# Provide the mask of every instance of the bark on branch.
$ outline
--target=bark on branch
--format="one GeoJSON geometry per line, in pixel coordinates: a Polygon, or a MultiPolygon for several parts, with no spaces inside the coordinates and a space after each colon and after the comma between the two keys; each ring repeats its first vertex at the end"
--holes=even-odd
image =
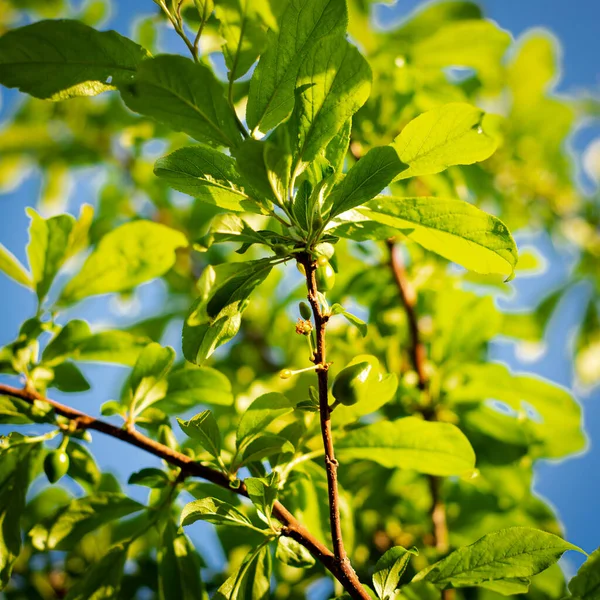
{"type": "Polygon", "coordinates": [[[316,347],[313,362],[321,367],[317,370],[319,401],[320,424],[325,455],[325,465],[327,476],[331,533],[335,558],[339,566],[354,586],[354,591],[350,594],[354,599],[369,600],[370,596],[361,584],[352,566],[345,549],[342,536],[337,474],[338,462],[335,457],[331,426],[330,410],[328,396],[328,365],[326,359],[325,331],[329,316],[323,313],[317,294],[316,271],[317,265],[308,253],[298,255],[298,262],[304,267],[307,287],[307,298],[312,310],[315,323],[316,347]]]}
{"type": "MultiPolygon", "coordinates": [[[[243,481],[239,488],[232,488],[228,479],[223,473],[193,460],[188,456],[157,442],[134,429],[124,429],[111,424],[48,398],[30,389],[22,389],[0,383],[0,395],[10,396],[32,404],[36,401],[42,401],[51,405],[55,413],[76,423],[78,429],[97,431],[142,449],[181,469],[184,476],[198,477],[243,496],[248,496],[243,481]]],[[[346,563],[340,562],[336,556],[298,521],[282,503],[275,501],[273,514],[282,524],[282,534],[295,540],[305,547],[341,584],[353,599],[368,599],[356,576],[346,563]]]]}
{"type": "MultiPolygon", "coordinates": [[[[390,258],[390,266],[408,322],[410,338],[409,343],[409,352],[412,364],[418,378],[418,387],[425,393],[428,388],[428,380],[425,361],[426,357],[425,347],[421,340],[416,309],[417,298],[416,293],[407,276],[399,249],[393,240],[387,240],[390,258]]],[[[434,476],[428,476],[429,487],[432,500],[432,504],[430,513],[433,527],[434,546],[440,553],[445,554],[449,547],[445,504],[440,494],[441,478],[434,476]]],[[[421,412],[426,420],[436,420],[435,410],[428,404],[421,412]]],[[[454,594],[452,589],[442,591],[443,600],[451,600],[454,594]]]]}

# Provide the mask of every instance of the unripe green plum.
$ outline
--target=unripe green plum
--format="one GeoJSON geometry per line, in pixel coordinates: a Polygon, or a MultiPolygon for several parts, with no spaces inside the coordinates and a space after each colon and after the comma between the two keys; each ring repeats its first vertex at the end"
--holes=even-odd
{"type": "Polygon", "coordinates": [[[320,257],[317,261],[316,277],[317,287],[319,291],[324,292],[330,291],[335,286],[335,272],[327,259],[324,257],[320,257]],[[325,258],[325,262],[320,259],[325,258]]]}
{"type": "Polygon", "coordinates": [[[68,455],[64,450],[59,449],[48,453],[43,464],[44,471],[50,483],[55,483],[61,479],[68,471],[70,462],[68,455]]]}
{"type": "Polygon", "coordinates": [[[310,320],[312,315],[312,312],[310,306],[305,302],[300,302],[299,305],[299,311],[302,318],[306,320],[310,320]]]}
{"type": "Polygon", "coordinates": [[[364,399],[368,386],[368,378],[373,366],[370,363],[365,361],[354,364],[344,368],[335,378],[332,390],[332,394],[336,401],[344,405],[349,406],[353,405],[364,399]]]}

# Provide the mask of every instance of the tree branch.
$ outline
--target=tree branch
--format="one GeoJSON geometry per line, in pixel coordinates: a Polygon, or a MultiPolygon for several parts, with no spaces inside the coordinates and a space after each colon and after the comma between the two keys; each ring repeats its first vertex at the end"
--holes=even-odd
{"type": "MultiPolygon", "coordinates": [[[[390,256],[390,266],[407,318],[410,336],[409,352],[412,364],[418,376],[418,387],[425,393],[428,388],[428,380],[425,362],[426,358],[425,347],[421,341],[416,310],[417,295],[415,291],[407,277],[401,255],[393,239],[386,241],[390,256]]],[[[440,494],[441,478],[430,475],[428,479],[430,492],[432,498],[431,517],[433,528],[434,547],[442,554],[448,552],[448,531],[445,505],[440,494]]],[[[436,420],[436,413],[430,403],[420,410],[425,419],[432,421],[436,420]]],[[[455,596],[452,589],[442,591],[442,599],[450,600],[455,596]]]]}
{"type": "Polygon", "coordinates": [[[326,359],[325,331],[329,316],[323,313],[317,295],[316,272],[316,263],[308,253],[300,253],[297,258],[299,263],[303,265],[305,271],[307,290],[307,298],[312,309],[315,324],[316,346],[313,363],[322,367],[317,370],[318,384],[320,423],[325,456],[325,466],[327,475],[331,533],[335,558],[337,563],[354,585],[352,597],[362,600],[367,600],[371,598],[361,584],[348,558],[343,542],[342,535],[337,474],[338,462],[335,457],[332,434],[330,415],[331,411],[328,401],[328,366],[326,359]]]}
{"type": "Polygon", "coordinates": [[[418,377],[418,385],[421,390],[427,389],[427,376],[425,366],[426,355],[424,345],[421,343],[416,312],[416,294],[407,278],[401,256],[398,248],[395,244],[393,240],[386,240],[390,255],[390,263],[392,271],[407,318],[409,327],[410,337],[410,345],[409,349],[412,363],[418,377]]]}
{"type": "MultiPolygon", "coordinates": [[[[78,429],[87,430],[94,430],[125,442],[148,452],[181,469],[184,476],[199,477],[242,496],[248,496],[244,482],[237,488],[232,488],[228,479],[223,473],[193,460],[188,456],[157,442],[134,429],[123,429],[43,396],[32,389],[21,389],[0,383],[0,395],[10,396],[32,404],[36,401],[42,401],[48,403],[57,415],[63,416],[75,423],[78,429]]],[[[353,571],[345,563],[341,563],[333,553],[304,527],[290,512],[284,505],[276,500],[272,513],[282,524],[282,534],[295,540],[305,547],[342,585],[352,598],[363,600],[370,598],[360,592],[361,587],[353,571]]]]}

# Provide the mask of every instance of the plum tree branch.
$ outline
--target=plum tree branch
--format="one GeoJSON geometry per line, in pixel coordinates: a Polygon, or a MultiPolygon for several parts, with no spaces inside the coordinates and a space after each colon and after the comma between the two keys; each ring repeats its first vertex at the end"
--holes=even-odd
{"type": "MultiPolygon", "coordinates": [[[[197,462],[188,456],[170,448],[142,434],[134,428],[124,429],[43,396],[34,390],[18,388],[0,383],[0,395],[10,396],[32,404],[37,401],[48,403],[53,409],[55,414],[65,417],[75,424],[77,429],[86,430],[94,430],[137,447],[164,460],[170,464],[180,468],[184,476],[198,477],[243,496],[248,496],[244,482],[237,488],[231,487],[229,479],[222,472],[197,462]]],[[[337,579],[352,598],[361,600],[370,598],[364,593],[356,576],[346,563],[341,563],[335,555],[296,519],[281,502],[276,501],[272,513],[282,524],[282,534],[293,539],[302,545],[337,579]]]]}
{"type": "Polygon", "coordinates": [[[393,276],[399,292],[400,298],[404,308],[408,322],[410,337],[410,342],[409,351],[413,367],[417,373],[419,389],[426,390],[428,381],[425,366],[426,355],[424,346],[421,340],[420,335],[416,310],[416,304],[417,300],[415,292],[407,277],[400,252],[393,240],[386,240],[390,255],[390,263],[393,276]]]}
{"type": "MultiPolygon", "coordinates": [[[[426,357],[425,347],[421,339],[418,323],[418,317],[416,309],[417,295],[406,274],[402,258],[398,247],[393,239],[389,239],[386,243],[389,251],[391,269],[408,322],[410,339],[409,352],[413,367],[417,374],[419,389],[426,393],[428,386],[428,380],[425,361],[426,357]]],[[[433,528],[434,547],[442,554],[448,552],[448,531],[445,505],[440,493],[441,479],[431,474],[428,478],[430,493],[432,498],[431,517],[433,528]]],[[[428,403],[421,411],[425,419],[433,421],[437,419],[435,409],[428,403]]],[[[453,591],[449,589],[442,592],[442,597],[446,600],[450,600],[453,596],[453,591]]]]}
{"type": "Polygon", "coordinates": [[[329,319],[328,315],[323,313],[317,294],[316,271],[317,265],[309,253],[301,253],[297,257],[299,263],[304,267],[307,287],[307,298],[312,310],[315,323],[316,347],[313,359],[314,365],[322,365],[317,371],[318,383],[320,423],[325,457],[325,465],[327,476],[331,533],[335,558],[337,563],[354,585],[354,591],[350,596],[364,600],[371,598],[361,584],[352,566],[345,549],[342,536],[338,483],[337,474],[338,462],[335,456],[331,426],[331,410],[328,400],[328,365],[326,359],[326,326],[329,319]]]}

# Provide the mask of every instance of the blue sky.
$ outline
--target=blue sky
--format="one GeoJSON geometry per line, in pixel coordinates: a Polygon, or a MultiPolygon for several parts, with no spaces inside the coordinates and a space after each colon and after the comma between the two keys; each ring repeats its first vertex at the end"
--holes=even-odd
{"type": "MultiPolygon", "coordinates": [[[[531,27],[547,27],[560,40],[563,50],[563,77],[557,89],[562,93],[574,93],[583,89],[600,91],[600,2],[596,0],[578,0],[572,3],[561,0],[481,0],[486,13],[516,37],[531,27]]],[[[600,471],[600,451],[595,440],[600,440],[600,392],[578,395],[584,409],[586,427],[592,443],[586,454],[560,463],[544,463],[537,468],[536,489],[556,507],[565,525],[568,539],[590,552],[600,544],[600,522],[597,511],[597,499],[600,495],[600,478],[592,476],[600,471]]],[[[546,339],[547,352],[536,362],[522,362],[514,345],[501,340],[494,344],[490,357],[505,362],[516,370],[535,372],[567,387],[572,387],[572,366],[570,360],[570,339],[581,315],[582,303],[589,291],[581,287],[562,303],[546,339]]],[[[25,207],[36,203],[40,186],[39,175],[34,171],[27,175],[19,187],[0,196],[0,241],[25,262],[28,220],[24,211],[25,207]]],[[[529,304],[541,290],[549,289],[565,276],[573,256],[563,248],[554,248],[548,239],[537,242],[552,267],[542,278],[515,280],[515,297],[507,302],[511,310],[529,304]]],[[[33,297],[25,290],[0,275],[0,300],[2,308],[0,323],[0,346],[15,338],[20,323],[35,312],[33,297]]],[[[95,413],[101,402],[117,395],[126,371],[115,367],[85,366],[83,370],[94,386],[93,391],[73,398],[62,398],[82,409],[95,413]]],[[[100,464],[124,474],[136,467],[155,465],[156,461],[141,452],[95,434],[94,450],[100,464]]],[[[132,17],[153,12],[156,8],[151,0],[129,0],[115,3],[120,5],[107,24],[125,35],[129,33],[132,17]]],[[[114,316],[114,301],[102,298],[85,303],[77,310],[78,316],[84,314],[96,322],[109,318],[122,322],[132,318],[132,307],[120,307],[121,316],[114,316]]],[[[379,7],[379,16],[383,22],[399,18],[425,3],[415,0],[399,0],[394,7],[379,7]]],[[[137,295],[147,314],[161,304],[162,285],[158,283],[143,286],[137,295]]],[[[88,183],[90,173],[80,173],[77,178],[71,205],[92,200],[95,188],[88,183]]],[[[600,135],[600,125],[596,124],[578,129],[572,140],[575,152],[580,153],[591,140],[600,135]]],[[[17,94],[0,89],[0,119],[5,120],[16,104],[17,94]]],[[[174,41],[168,38],[169,48],[174,41]]]]}

